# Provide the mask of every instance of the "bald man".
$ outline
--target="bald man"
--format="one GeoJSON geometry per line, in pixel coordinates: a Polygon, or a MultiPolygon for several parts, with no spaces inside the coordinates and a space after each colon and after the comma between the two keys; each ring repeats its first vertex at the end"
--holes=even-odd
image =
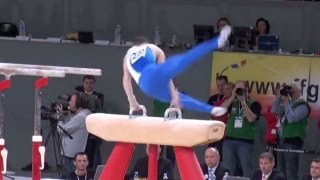
{"type": "Polygon", "coordinates": [[[205,164],[202,164],[201,167],[202,171],[204,175],[205,179],[210,180],[210,179],[212,176],[211,174],[213,173],[217,180],[222,180],[222,179],[226,172],[229,172],[229,168],[225,166],[221,161],[220,163],[220,156],[219,152],[216,148],[210,147],[206,149],[205,154],[205,164]]]}

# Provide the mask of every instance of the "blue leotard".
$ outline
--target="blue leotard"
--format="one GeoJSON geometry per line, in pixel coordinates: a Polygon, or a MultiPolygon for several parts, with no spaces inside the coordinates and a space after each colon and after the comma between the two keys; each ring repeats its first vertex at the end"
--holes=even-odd
{"type": "MultiPolygon", "coordinates": [[[[188,68],[195,62],[200,60],[203,57],[209,54],[214,50],[218,48],[217,37],[208,41],[202,43],[196,46],[190,50],[184,53],[172,56],[165,61],[164,63],[160,64],[156,64],[156,58],[150,47],[155,45],[151,44],[144,44],[136,46],[131,47],[126,54],[125,59],[128,69],[130,73],[139,86],[142,91],[146,94],[150,96],[163,102],[171,102],[171,96],[170,92],[169,85],[170,80],[174,78],[183,72],[188,68]]],[[[191,97],[185,94],[179,93],[180,103],[183,108],[197,111],[210,113],[213,107],[205,103],[191,97]]]]}

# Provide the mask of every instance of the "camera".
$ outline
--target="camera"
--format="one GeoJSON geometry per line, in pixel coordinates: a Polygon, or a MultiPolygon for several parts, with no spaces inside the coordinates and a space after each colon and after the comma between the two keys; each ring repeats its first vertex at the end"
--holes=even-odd
{"type": "Polygon", "coordinates": [[[242,96],[244,95],[244,89],[242,88],[237,88],[235,92],[237,94],[235,95],[242,96]]]}
{"type": "Polygon", "coordinates": [[[289,85],[284,85],[282,89],[280,90],[280,94],[283,96],[288,96],[292,95],[293,91],[292,93],[292,87],[289,85]]]}
{"type": "Polygon", "coordinates": [[[63,95],[59,96],[57,101],[52,101],[50,104],[50,105],[41,106],[41,119],[44,120],[49,120],[58,121],[59,119],[59,113],[56,112],[56,106],[61,104],[62,106],[62,110],[63,112],[67,112],[69,109],[69,104],[70,96],[66,95],[63,95]]]}

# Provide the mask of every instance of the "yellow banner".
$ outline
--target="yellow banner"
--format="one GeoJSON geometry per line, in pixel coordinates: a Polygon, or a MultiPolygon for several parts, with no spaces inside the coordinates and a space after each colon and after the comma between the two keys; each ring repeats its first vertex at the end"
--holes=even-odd
{"type": "Polygon", "coordinates": [[[310,75],[310,82],[307,90],[303,91],[305,92],[303,93],[308,95],[308,101],[311,106],[312,112],[312,117],[319,119],[320,115],[320,105],[319,94],[320,76],[320,58],[314,58],[311,60],[310,75]]]}
{"type": "Polygon", "coordinates": [[[312,114],[313,116],[320,113],[320,103],[318,99],[319,95],[318,94],[319,79],[320,75],[320,58],[300,56],[276,55],[242,53],[222,52],[215,52],[213,56],[211,90],[211,94],[217,94],[216,81],[216,76],[222,74],[228,76],[229,82],[235,82],[238,80],[245,80],[249,82],[249,92],[251,97],[261,103],[263,107],[263,112],[265,112],[266,108],[271,105],[272,101],[274,98],[274,94],[277,84],[279,85],[289,84],[293,82],[299,83],[303,92],[303,97],[309,102],[312,108],[312,114]]]}

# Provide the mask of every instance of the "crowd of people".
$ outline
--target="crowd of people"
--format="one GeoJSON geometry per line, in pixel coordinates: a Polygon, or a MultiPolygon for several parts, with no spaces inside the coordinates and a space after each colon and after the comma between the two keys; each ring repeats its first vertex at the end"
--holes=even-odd
{"type": "MultiPolygon", "coordinates": [[[[57,113],[59,114],[58,129],[61,140],[61,158],[64,171],[61,176],[64,178],[70,178],[78,176],[84,173],[85,171],[77,170],[78,166],[84,166],[81,164],[85,164],[85,168],[89,170],[88,172],[94,172],[98,165],[101,164],[100,149],[101,139],[89,133],[86,128],[85,119],[89,114],[97,112],[103,112],[104,96],[102,93],[95,91],[95,77],[90,75],[85,75],[82,80],[83,84],[75,87],[74,91],[69,100],[69,107],[66,111],[60,103],[56,107],[57,113]]],[[[88,180],[89,174],[84,174],[85,180],[88,180]]]]}
{"type": "MultiPolygon", "coordinates": [[[[185,53],[166,59],[162,50],[157,47],[144,41],[140,41],[136,45],[129,49],[124,59],[123,67],[124,71],[123,82],[124,88],[131,108],[139,109],[139,104],[133,93],[131,82],[132,77],[144,93],[160,101],[170,103],[171,106],[210,113],[212,119],[223,121],[226,125],[225,136],[222,141],[208,146],[217,146],[219,152],[222,156],[223,163],[229,168],[230,175],[239,175],[245,177],[251,177],[254,171],[251,158],[253,150],[255,137],[257,130],[257,124],[261,119],[261,112],[262,108],[260,103],[250,97],[248,81],[243,80],[239,80],[234,83],[229,83],[227,77],[219,75],[216,80],[217,84],[218,94],[211,96],[208,102],[209,106],[204,106],[203,103],[196,100],[179,92],[172,82],[172,78],[174,78],[188,68],[201,57],[210,51],[223,48],[228,40],[231,33],[230,28],[230,22],[225,18],[221,18],[217,24],[220,30],[219,35],[215,38],[211,39],[199,44],[185,53]],[[158,81],[154,81],[157,77],[158,81]]],[[[270,133],[276,135],[276,141],[275,145],[279,151],[271,153],[277,154],[276,164],[279,171],[285,174],[286,178],[292,180],[298,180],[299,158],[300,154],[293,152],[280,152],[283,151],[296,151],[301,150],[306,133],[307,127],[307,121],[310,111],[309,105],[302,97],[301,90],[297,84],[293,83],[288,86],[281,87],[277,87],[275,95],[270,112],[272,116],[276,117],[277,124],[270,133]]],[[[268,21],[260,17],[256,23],[257,34],[268,34],[270,30],[270,25],[268,21]]],[[[266,147],[265,151],[270,151],[266,147]]],[[[263,159],[269,159],[265,157],[263,159]]]]}
{"type": "MultiPolygon", "coordinates": [[[[220,31],[217,37],[202,43],[185,53],[171,57],[167,60],[163,51],[155,45],[149,43],[143,38],[138,38],[136,44],[128,50],[123,62],[123,86],[129,102],[129,107],[138,110],[140,105],[134,95],[131,82],[133,78],[144,93],[155,99],[155,103],[165,107],[173,106],[186,109],[209,113],[212,119],[221,121],[226,124],[225,135],[223,139],[209,145],[205,152],[205,160],[201,167],[205,178],[210,180],[221,179],[227,173],[232,176],[249,177],[253,180],[257,179],[298,180],[299,160],[299,153],[285,151],[301,150],[306,133],[308,117],[310,113],[310,108],[308,104],[302,97],[300,86],[294,83],[284,87],[277,87],[273,102],[269,109],[267,118],[269,135],[273,137],[272,141],[268,141],[268,146],[259,158],[259,170],[255,171],[251,160],[257,128],[257,124],[261,119],[261,104],[250,97],[248,81],[238,80],[234,82],[229,82],[228,77],[223,75],[218,75],[216,79],[218,93],[210,97],[207,103],[201,102],[184,93],[180,93],[172,79],[174,78],[204,56],[219,48],[223,48],[230,36],[231,32],[230,21],[226,18],[222,18],[216,23],[220,31]]],[[[59,124],[62,143],[61,153],[64,167],[68,172],[63,176],[73,179],[87,179],[101,162],[99,147],[101,140],[88,132],[85,126],[85,119],[90,113],[103,112],[104,96],[94,90],[95,77],[86,75],[83,79],[82,88],[76,88],[69,102],[69,112],[66,116],[61,105],[57,107],[57,111],[61,113],[59,124]]],[[[159,180],[164,175],[173,180],[173,167],[175,163],[175,157],[171,155],[169,159],[162,156],[159,145],[158,169],[159,180]]],[[[147,169],[148,149],[146,157],[139,159],[127,178],[132,178],[136,173],[143,177],[147,176],[147,169]]],[[[319,159],[312,160],[309,176],[302,177],[306,179],[315,179],[320,177],[320,166],[319,159]]],[[[257,34],[268,34],[270,30],[270,24],[266,19],[260,18],[256,21],[257,34]]]]}
{"type": "MultiPolygon", "coordinates": [[[[253,147],[255,136],[257,129],[257,121],[259,121],[261,114],[261,107],[260,103],[251,99],[249,95],[247,81],[237,80],[230,96],[230,83],[226,76],[217,76],[216,82],[218,93],[213,95],[209,98],[208,103],[215,105],[220,105],[228,109],[227,118],[227,122],[224,118],[218,117],[211,117],[211,119],[219,120],[226,123],[226,129],[225,136],[222,140],[215,144],[208,145],[217,147],[222,155],[224,164],[230,169],[229,175],[238,175],[246,177],[251,177],[253,172],[251,159],[253,151],[253,147]],[[222,141],[222,148],[218,143],[222,141]]],[[[289,85],[283,86],[276,89],[274,98],[272,104],[269,108],[266,116],[267,124],[266,141],[269,145],[264,149],[271,154],[262,154],[260,157],[264,155],[264,159],[269,159],[271,163],[277,166],[278,171],[284,174],[287,180],[298,180],[299,164],[300,151],[301,151],[306,134],[308,117],[311,111],[308,103],[302,97],[301,90],[296,82],[289,85]]],[[[260,172],[260,179],[262,177],[260,172]]],[[[260,166],[261,169],[261,161],[260,166]]]]}

